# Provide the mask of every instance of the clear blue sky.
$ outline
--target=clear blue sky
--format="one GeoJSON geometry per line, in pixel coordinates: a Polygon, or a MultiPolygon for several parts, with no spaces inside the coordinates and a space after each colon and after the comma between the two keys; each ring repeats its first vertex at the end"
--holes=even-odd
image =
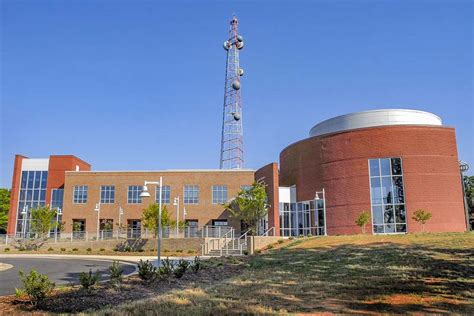
{"type": "Polygon", "coordinates": [[[73,154],[91,163],[95,170],[191,168],[218,168],[225,62],[225,52],[221,46],[227,36],[228,22],[233,12],[238,15],[246,45],[241,54],[241,65],[246,71],[242,86],[246,167],[255,168],[278,159],[279,152],[288,144],[306,137],[310,128],[319,121],[349,112],[381,108],[411,108],[431,111],[441,116],[447,125],[456,127],[460,158],[474,166],[473,139],[474,112],[473,107],[473,5],[471,1],[201,1],[168,2],[148,1],[11,1],[3,0],[1,10],[1,162],[1,187],[10,187],[14,154],[19,153],[31,157],[46,157],[52,154],[73,154]]]}

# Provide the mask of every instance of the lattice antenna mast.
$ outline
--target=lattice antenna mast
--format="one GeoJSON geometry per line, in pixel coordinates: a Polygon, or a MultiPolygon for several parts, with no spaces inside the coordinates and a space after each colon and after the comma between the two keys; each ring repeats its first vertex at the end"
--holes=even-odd
{"type": "Polygon", "coordinates": [[[224,43],[224,48],[227,52],[224,101],[220,161],[220,169],[238,169],[243,168],[244,164],[242,116],[241,79],[244,73],[243,69],[239,67],[239,51],[244,47],[243,37],[238,34],[238,19],[234,16],[230,22],[229,38],[224,43]]]}

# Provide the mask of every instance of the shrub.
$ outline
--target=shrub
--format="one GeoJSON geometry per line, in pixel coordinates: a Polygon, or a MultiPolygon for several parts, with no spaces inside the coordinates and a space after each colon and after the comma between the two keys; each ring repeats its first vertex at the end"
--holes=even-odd
{"type": "Polygon", "coordinates": [[[113,261],[112,265],[109,267],[110,275],[110,280],[113,285],[118,287],[121,283],[123,278],[123,270],[120,266],[119,261],[113,261]]]}
{"type": "Polygon", "coordinates": [[[19,275],[25,289],[16,289],[16,295],[21,296],[19,295],[26,294],[30,299],[32,305],[36,305],[44,300],[52,291],[54,289],[55,283],[50,281],[47,275],[43,275],[39,273],[35,270],[31,270],[29,274],[25,275],[21,269],[19,275]]]}
{"type": "Polygon", "coordinates": [[[105,249],[103,248],[101,248],[100,251],[101,252],[105,251],[105,249]]]}
{"type": "Polygon", "coordinates": [[[267,247],[268,250],[274,248],[273,244],[269,244],[267,247]]]}
{"type": "Polygon", "coordinates": [[[313,237],[313,236],[311,233],[306,236],[309,238],[313,237]]]}
{"type": "Polygon", "coordinates": [[[9,252],[10,251],[10,247],[9,249],[8,247],[4,249],[4,252],[9,252]]]}
{"type": "Polygon", "coordinates": [[[164,253],[168,253],[171,252],[167,249],[163,250],[164,253]]]}
{"type": "Polygon", "coordinates": [[[154,279],[156,275],[157,269],[149,260],[145,261],[141,260],[138,264],[138,274],[141,279],[145,281],[149,281],[154,279]]]}
{"type": "Polygon", "coordinates": [[[72,251],[76,252],[77,250],[78,252],[78,248],[73,248],[72,251]]]}
{"type": "Polygon", "coordinates": [[[422,224],[422,230],[424,233],[425,229],[425,223],[432,218],[432,214],[422,209],[417,209],[413,214],[412,219],[422,224]]]}
{"type": "Polygon", "coordinates": [[[244,250],[243,253],[246,257],[248,254],[249,254],[247,250],[244,250]]]}
{"type": "Polygon", "coordinates": [[[370,221],[370,215],[368,211],[362,211],[357,217],[355,221],[356,225],[358,225],[360,228],[361,226],[362,234],[365,234],[366,230],[366,226],[370,221]]]}
{"type": "Polygon", "coordinates": [[[194,253],[196,251],[192,250],[188,250],[187,253],[190,254],[194,253]]]}
{"type": "Polygon", "coordinates": [[[144,249],[140,248],[139,250],[138,248],[138,252],[144,252],[144,249]]]}
{"type": "Polygon", "coordinates": [[[99,271],[97,271],[94,275],[90,269],[88,273],[83,272],[81,273],[79,278],[81,285],[84,290],[89,291],[98,283],[100,276],[99,271]]]}
{"type": "Polygon", "coordinates": [[[87,252],[91,252],[92,250],[90,247],[86,249],[87,252]]]}
{"type": "Polygon", "coordinates": [[[158,272],[158,276],[161,278],[159,279],[167,280],[170,284],[170,279],[173,273],[174,269],[174,265],[172,261],[167,257],[166,259],[162,260],[162,265],[159,267],[158,272]]]}
{"type": "Polygon", "coordinates": [[[193,261],[190,265],[190,269],[195,273],[199,273],[198,272],[201,268],[201,261],[199,257],[197,256],[196,256],[193,261]]]}
{"type": "Polygon", "coordinates": [[[283,241],[285,240],[281,239],[279,241],[278,239],[278,244],[281,244],[285,242],[283,241]]]}
{"type": "Polygon", "coordinates": [[[49,246],[48,251],[54,251],[54,248],[50,247],[49,246]]]}
{"type": "Polygon", "coordinates": [[[256,254],[260,254],[261,252],[260,248],[259,250],[256,250],[255,252],[256,254]]]}
{"type": "Polygon", "coordinates": [[[176,253],[181,253],[184,251],[182,249],[178,249],[177,248],[176,253]]]}
{"type": "Polygon", "coordinates": [[[292,240],[295,238],[292,236],[287,239],[292,240]]]}
{"type": "Polygon", "coordinates": [[[181,278],[185,273],[189,266],[190,265],[188,261],[183,259],[180,259],[178,262],[177,266],[174,268],[173,273],[176,278],[181,278]]]}
{"type": "Polygon", "coordinates": [[[63,252],[66,251],[66,248],[61,248],[59,249],[63,252]]]}
{"type": "Polygon", "coordinates": [[[297,237],[299,238],[303,238],[304,236],[305,235],[301,234],[297,237]]]}

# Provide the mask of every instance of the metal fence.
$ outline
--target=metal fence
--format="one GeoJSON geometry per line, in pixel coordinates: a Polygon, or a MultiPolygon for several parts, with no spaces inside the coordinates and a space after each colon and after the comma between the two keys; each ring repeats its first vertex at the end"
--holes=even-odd
{"type": "MultiPolygon", "coordinates": [[[[47,240],[49,242],[68,242],[91,241],[113,240],[136,239],[142,238],[145,239],[157,237],[156,232],[150,231],[146,229],[134,228],[129,229],[105,230],[100,230],[97,235],[97,231],[92,232],[86,231],[75,231],[68,233],[51,231],[47,240]]],[[[163,227],[161,234],[162,238],[220,238],[225,235],[233,237],[236,233],[233,227],[229,226],[207,226],[197,227],[189,226],[184,228],[168,227],[163,227]]],[[[26,234],[18,233],[15,235],[0,235],[0,244],[8,245],[13,242],[38,239],[37,234],[31,233],[26,234]]]]}

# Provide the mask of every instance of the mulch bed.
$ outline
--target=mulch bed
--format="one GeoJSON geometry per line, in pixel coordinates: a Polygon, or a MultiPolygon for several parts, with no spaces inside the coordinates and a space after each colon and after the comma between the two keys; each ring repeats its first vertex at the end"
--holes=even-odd
{"type": "Polygon", "coordinates": [[[239,274],[246,267],[246,259],[223,258],[219,259],[212,259],[204,264],[203,268],[196,274],[191,271],[187,271],[181,279],[171,278],[170,281],[164,280],[157,280],[150,283],[145,282],[135,275],[129,277],[124,280],[119,288],[117,288],[107,282],[99,284],[90,292],[85,291],[78,286],[74,286],[55,289],[52,295],[35,307],[31,305],[27,298],[18,298],[14,295],[4,296],[0,297],[0,314],[19,314],[27,312],[33,315],[42,315],[50,313],[76,313],[86,311],[93,311],[141,299],[151,298],[168,292],[172,290],[198,287],[203,287],[239,274]]]}

